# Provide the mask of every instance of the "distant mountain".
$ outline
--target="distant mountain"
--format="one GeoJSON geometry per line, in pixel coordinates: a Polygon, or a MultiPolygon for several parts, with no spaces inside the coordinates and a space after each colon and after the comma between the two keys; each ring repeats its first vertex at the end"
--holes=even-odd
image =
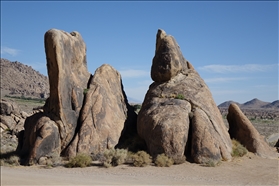
{"type": "Polygon", "coordinates": [[[244,105],[243,103],[241,107],[244,108],[263,108],[261,107],[268,105],[266,104],[271,104],[268,102],[264,102],[256,98],[251,100],[247,102],[244,103],[244,105]]]}
{"type": "Polygon", "coordinates": [[[279,109],[279,100],[277,100],[264,106],[262,107],[265,108],[273,108],[277,109],[275,108],[279,109]]]}
{"type": "Polygon", "coordinates": [[[0,86],[1,90],[1,96],[3,96],[7,94],[10,95],[30,97],[44,98],[48,97],[49,93],[49,84],[48,77],[43,75],[37,71],[32,68],[31,66],[25,65],[17,61],[13,62],[10,61],[6,59],[1,58],[0,62],[1,68],[1,82],[0,86]]]}
{"type": "Polygon", "coordinates": [[[269,102],[265,102],[260,100],[256,98],[242,104],[232,101],[228,101],[224,102],[217,106],[220,108],[228,108],[231,103],[236,103],[240,108],[245,109],[278,109],[279,107],[279,100],[277,100],[271,103],[269,102]]]}

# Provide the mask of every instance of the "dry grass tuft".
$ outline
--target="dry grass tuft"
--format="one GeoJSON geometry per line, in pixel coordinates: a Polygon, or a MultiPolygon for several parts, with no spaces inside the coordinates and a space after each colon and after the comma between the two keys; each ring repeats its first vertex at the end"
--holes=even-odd
{"type": "Polygon", "coordinates": [[[246,153],[247,155],[248,150],[241,144],[236,140],[234,138],[232,141],[232,151],[231,155],[234,157],[243,157],[246,153]]]}
{"type": "Polygon", "coordinates": [[[172,158],[170,158],[163,153],[164,154],[161,154],[157,156],[155,161],[155,165],[161,167],[171,167],[169,166],[173,165],[174,161],[172,158]]]}

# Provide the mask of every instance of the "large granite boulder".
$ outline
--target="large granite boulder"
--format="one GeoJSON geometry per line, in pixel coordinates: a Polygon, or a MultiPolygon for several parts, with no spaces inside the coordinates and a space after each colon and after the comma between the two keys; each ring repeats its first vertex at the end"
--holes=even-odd
{"type": "Polygon", "coordinates": [[[52,153],[56,153],[59,155],[61,151],[65,149],[73,138],[76,130],[79,114],[83,104],[84,92],[87,88],[87,85],[90,78],[90,74],[87,70],[86,51],[86,47],[81,35],[77,32],[68,33],[60,30],[52,29],[45,33],[44,39],[45,43],[45,50],[47,61],[47,65],[50,87],[50,96],[47,100],[44,106],[44,112],[30,116],[25,122],[25,129],[21,155],[27,158],[25,163],[29,164],[36,161],[41,157],[52,153]]]}
{"type": "Polygon", "coordinates": [[[90,82],[89,88],[86,94],[83,108],[82,108],[80,116],[80,128],[73,141],[67,150],[67,154],[70,156],[74,156],[78,153],[97,153],[105,150],[106,149],[113,148],[117,145],[122,134],[124,134],[127,128],[136,128],[136,115],[132,107],[128,104],[126,96],[124,91],[120,74],[115,69],[109,65],[103,65],[96,70],[96,71],[90,82]]]}
{"type": "Polygon", "coordinates": [[[55,122],[45,115],[45,114],[41,112],[33,115],[25,120],[24,126],[25,130],[22,145],[20,154],[22,158],[24,163],[29,165],[36,164],[39,158],[49,156],[53,154],[59,155],[61,150],[60,142],[61,142],[58,128],[55,122]]]}
{"type": "Polygon", "coordinates": [[[162,30],[158,30],[156,44],[156,50],[151,69],[151,77],[155,82],[151,84],[145,98],[141,109],[139,113],[137,127],[140,137],[144,139],[151,155],[155,156],[162,153],[166,153],[169,156],[178,158],[190,153],[194,161],[198,163],[203,163],[210,161],[231,160],[231,140],[220,113],[213,99],[209,89],[203,80],[188,61],[183,56],[178,45],[173,37],[167,34],[162,30]]]}
{"type": "Polygon", "coordinates": [[[61,148],[64,149],[73,138],[77,124],[78,117],[83,104],[84,92],[87,87],[90,78],[90,74],[87,69],[86,52],[86,46],[81,36],[78,32],[74,32],[68,33],[60,30],[52,29],[45,33],[45,49],[50,87],[50,96],[44,109],[45,113],[49,114],[51,118],[56,122],[59,129],[61,141],[61,148]]]}
{"type": "Polygon", "coordinates": [[[247,148],[247,150],[256,154],[261,157],[266,158],[278,158],[278,154],[271,149],[271,148],[266,142],[263,136],[262,137],[253,125],[237,105],[233,103],[229,107],[227,118],[227,119],[229,123],[229,133],[232,139],[236,139],[237,140],[247,148]]]}

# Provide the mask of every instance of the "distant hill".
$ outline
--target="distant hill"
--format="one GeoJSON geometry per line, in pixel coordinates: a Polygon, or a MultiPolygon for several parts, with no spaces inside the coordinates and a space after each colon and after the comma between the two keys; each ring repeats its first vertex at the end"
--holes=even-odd
{"type": "Polygon", "coordinates": [[[264,106],[262,107],[265,108],[279,108],[279,100],[277,100],[264,106]]]}
{"type": "Polygon", "coordinates": [[[0,86],[1,90],[1,96],[4,96],[5,94],[19,96],[31,97],[44,98],[48,97],[49,93],[49,84],[48,77],[43,75],[37,71],[32,68],[31,66],[25,65],[21,63],[16,61],[12,62],[6,59],[1,58],[1,82],[0,86]]]}
{"type": "Polygon", "coordinates": [[[231,103],[235,103],[239,106],[242,105],[237,102],[231,101],[227,101],[225,102],[224,102],[219,105],[218,106],[218,107],[227,108],[228,108],[231,103]]]}
{"type": "Polygon", "coordinates": [[[264,102],[256,98],[251,100],[247,102],[246,102],[240,106],[243,108],[261,108],[266,105],[271,103],[267,102],[264,102]]]}
{"type": "Polygon", "coordinates": [[[245,109],[279,109],[279,100],[277,100],[271,103],[269,102],[265,102],[260,100],[256,98],[253,99],[242,104],[232,101],[228,101],[224,102],[217,106],[220,108],[228,108],[231,103],[236,103],[240,108],[245,109]]]}

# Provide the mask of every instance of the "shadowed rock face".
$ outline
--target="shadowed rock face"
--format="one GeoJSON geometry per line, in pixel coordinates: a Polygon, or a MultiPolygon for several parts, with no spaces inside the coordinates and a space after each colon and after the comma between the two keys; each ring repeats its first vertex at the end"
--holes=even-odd
{"type": "Polygon", "coordinates": [[[124,133],[127,125],[133,125],[136,129],[136,114],[133,112],[129,112],[129,109],[132,109],[128,103],[126,96],[122,87],[121,75],[113,68],[109,65],[103,65],[98,68],[90,82],[89,88],[86,94],[84,107],[81,112],[80,121],[81,127],[67,151],[68,156],[74,156],[78,153],[97,153],[110,148],[114,148],[118,144],[121,134],[124,133]]]}
{"type": "Polygon", "coordinates": [[[237,140],[242,144],[251,152],[255,153],[261,157],[268,158],[278,158],[278,155],[274,152],[272,150],[269,146],[265,141],[263,136],[260,135],[253,125],[246,116],[245,116],[237,105],[233,103],[229,107],[228,116],[227,114],[227,119],[229,123],[229,133],[231,137],[237,140]]]}
{"type": "Polygon", "coordinates": [[[227,160],[231,160],[231,141],[227,130],[223,122],[222,117],[213,99],[209,89],[203,80],[188,61],[184,59],[178,45],[172,36],[166,35],[164,31],[159,30],[157,34],[156,49],[155,56],[153,60],[151,71],[151,77],[155,82],[151,84],[147,93],[140,112],[139,111],[137,127],[139,135],[144,139],[148,147],[149,152],[154,156],[161,153],[165,153],[170,156],[181,157],[185,154],[190,153],[185,151],[186,145],[190,147],[191,155],[195,162],[200,163],[204,163],[210,160],[214,161],[227,160]]]}

